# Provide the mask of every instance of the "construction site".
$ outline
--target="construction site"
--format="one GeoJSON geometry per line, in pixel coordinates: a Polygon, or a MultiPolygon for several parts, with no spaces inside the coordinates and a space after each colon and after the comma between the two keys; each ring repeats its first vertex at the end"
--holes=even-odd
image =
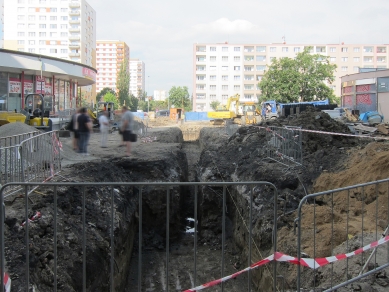
{"type": "Polygon", "coordinates": [[[389,286],[389,235],[389,135],[384,123],[376,131],[352,133],[347,125],[317,108],[307,107],[304,111],[280,117],[237,124],[228,123],[216,125],[209,122],[183,122],[164,117],[135,121],[138,140],[132,144],[131,156],[125,156],[120,136],[116,130],[109,134],[107,148],[100,148],[100,131],[91,134],[89,145],[90,156],[82,156],[72,150],[72,138],[63,131],[40,133],[34,127],[21,123],[11,123],[0,127],[2,174],[2,202],[5,214],[2,219],[1,240],[4,260],[0,266],[7,274],[0,275],[3,282],[12,281],[12,291],[199,291],[387,291],[389,286]]]}

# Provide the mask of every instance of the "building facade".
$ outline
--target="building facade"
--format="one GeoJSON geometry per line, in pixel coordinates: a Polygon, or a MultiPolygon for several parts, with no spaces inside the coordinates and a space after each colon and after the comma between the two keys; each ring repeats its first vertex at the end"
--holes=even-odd
{"type": "Polygon", "coordinates": [[[165,101],[167,99],[168,95],[166,90],[154,90],[154,100],[157,101],[165,101]]]}
{"type": "Polygon", "coordinates": [[[260,94],[258,84],[272,60],[284,57],[294,58],[296,54],[303,51],[305,47],[312,47],[311,53],[324,55],[330,57],[330,62],[337,65],[337,69],[335,73],[335,81],[329,85],[335,92],[336,96],[341,96],[341,82],[340,77],[349,74],[359,72],[359,68],[388,68],[388,45],[349,44],[288,44],[284,43],[276,44],[233,44],[224,43],[220,44],[194,44],[193,49],[193,109],[197,111],[206,111],[211,110],[210,104],[215,100],[225,104],[228,97],[239,93],[242,101],[257,101],[260,94]]]}
{"type": "Polygon", "coordinates": [[[80,88],[94,85],[96,78],[96,70],[92,67],[75,62],[36,54],[0,49],[0,111],[19,111],[25,107],[25,99],[28,94],[35,93],[43,94],[49,105],[51,115],[55,115],[69,109],[74,109],[81,104],[80,88]]]}
{"type": "MultiPolygon", "coordinates": [[[[96,60],[97,64],[96,68],[98,72],[97,77],[96,88],[96,92],[100,92],[103,88],[108,87],[116,91],[117,91],[117,87],[118,75],[122,64],[125,60],[129,61],[130,57],[130,49],[126,43],[122,41],[114,40],[97,40],[96,56],[96,60]]],[[[127,71],[129,72],[130,69],[128,61],[127,71]]]]}
{"type": "Polygon", "coordinates": [[[142,94],[145,90],[145,63],[142,61],[138,59],[130,59],[130,94],[134,94],[137,98],[140,92],[142,94]]]}
{"type": "Polygon", "coordinates": [[[371,111],[377,111],[384,116],[384,122],[389,122],[389,70],[374,68],[376,69],[362,69],[360,73],[343,76],[341,79],[342,92],[341,99],[342,106],[355,110],[359,110],[360,113],[371,111]]]}

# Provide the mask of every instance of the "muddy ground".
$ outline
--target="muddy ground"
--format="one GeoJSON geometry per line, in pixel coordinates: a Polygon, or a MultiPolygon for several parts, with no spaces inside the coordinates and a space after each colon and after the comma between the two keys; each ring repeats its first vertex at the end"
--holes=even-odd
{"type": "MultiPolygon", "coordinates": [[[[56,181],[115,182],[194,181],[206,182],[227,181],[269,181],[278,188],[278,251],[295,256],[297,251],[293,220],[297,217],[296,210],[299,202],[306,194],[388,177],[389,173],[389,144],[384,141],[371,142],[365,139],[303,133],[303,156],[304,168],[287,169],[283,166],[265,159],[266,136],[263,130],[255,126],[240,127],[237,133],[228,138],[223,127],[212,127],[207,123],[187,123],[180,125],[165,119],[150,122],[147,135],[133,144],[131,157],[125,157],[118,132],[109,135],[108,148],[100,148],[98,133],[92,135],[89,147],[90,156],[81,156],[72,150],[71,139],[63,138],[63,171],[56,181]],[[196,131],[201,128],[197,142],[184,142],[182,132],[196,131]]],[[[166,194],[164,190],[145,187],[143,194],[143,254],[142,281],[143,291],[165,291],[168,284],[170,291],[179,291],[193,286],[193,233],[185,231],[190,227],[187,218],[193,218],[193,188],[176,188],[172,189],[170,239],[169,283],[166,283],[165,246],[166,194]]],[[[372,190],[352,197],[348,235],[344,231],[344,195],[336,198],[334,228],[338,231],[330,249],[328,241],[331,236],[328,215],[330,202],[324,198],[315,205],[310,202],[303,208],[304,252],[311,257],[353,250],[376,238],[376,225],[375,208],[379,204],[380,220],[378,233],[382,232],[388,223],[388,190],[381,189],[378,197],[372,190]],[[315,250],[312,240],[313,209],[318,223],[315,250]],[[364,237],[360,233],[361,200],[365,203],[364,237]]],[[[82,194],[80,188],[60,187],[58,191],[58,237],[59,291],[80,291],[82,258],[81,242],[82,194]]],[[[108,291],[109,275],[110,233],[109,214],[111,206],[110,189],[91,187],[86,192],[87,248],[87,291],[108,291]]],[[[119,187],[115,191],[115,291],[138,291],[137,268],[138,245],[137,241],[138,211],[136,206],[140,189],[119,187]]],[[[33,215],[37,211],[42,212],[42,218],[30,226],[30,257],[31,291],[51,291],[53,280],[53,190],[42,188],[31,195],[29,214],[33,215]]],[[[198,261],[197,284],[220,278],[222,189],[200,188],[199,205],[198,261]]],[[[248,265],[248,189],[232,187],[227,191],[227,233],[225,275],[232,273],[248,265]]],[[[25,291],[25,258],[23,250],[25,235],[24,228],[20,226],[24,219],[23,199],[11,203],[13,198],[8,198],[6,204],[6,251],[7,267],[13,281],[13,291],[25,291]]],[[[254,187],[253,238],[253,263],[272,253],[273,191],[268,187],[254,187]]],[[[332,120],[324,113],[308,111],[296,118],[280,119],[261,124],[298,126],[308,129],[348,133],[347,127],[332,120]]],[[[316,273],[306,272],[303,277],[304,287],[308,290],[315,286],[328,287],[332,281],[341,282],[346,267],[343,263],[332,267],[326,267],[316,273]]],[[[386,291],[389,280],[384,272],[343,291],[386,291]]],[[[271,275],[272,265],[268,265],[253,272],[253,291],[271,291],[271,275]]],[[[296,286],[296,267],[281,263],[277,271],[285,278],[286,289],[293,290],[296,286]]],[[[243,275],[226,283],[225,291],[247,291],[247,275],[243,275]]],[[[348,262],[353,268],[348,271],[354,277],[361,265],[361,258],[354,258],[348,262]]],[[[387,249],[380,249],[377,262],[380,266],[387,255],[387,249]]],[[[219,286],[206,291],[221,291],[219,286]]]]}

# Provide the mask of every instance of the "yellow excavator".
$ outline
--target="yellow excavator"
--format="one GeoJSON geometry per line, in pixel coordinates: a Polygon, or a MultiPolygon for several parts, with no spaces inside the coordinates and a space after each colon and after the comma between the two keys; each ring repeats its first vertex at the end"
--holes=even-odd
{"type": "Polygon", "coordinates": [[[247,102],[239,103],[240,95],[236,93],[236,95],[229,97],[225,106],[219,106],[216,110],[212,112],[208,112],[207,116],[210,118],[213,124],[220,124],[224,123],[228,120],[232,120],[234,123],[243,125],[250,124],[254,124],[259,122],[260,116],[260,112],[254,102],[247,102]]]}

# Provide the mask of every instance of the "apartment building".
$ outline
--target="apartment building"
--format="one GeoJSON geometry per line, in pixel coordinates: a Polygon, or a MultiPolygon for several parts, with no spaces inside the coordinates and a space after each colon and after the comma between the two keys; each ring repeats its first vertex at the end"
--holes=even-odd
{"type": "Polygon", "coordinates": [[[145,90],[145,63],[142,61],[138,59],[130,59],[130,94],[132,94],[137,97],[138,97],[138,92],[144,92],[145,90]]]}
{"type": "Polygon", "coordinates": [[[340,77],[349,74],[358,73],[359,68],[388,68],[388,51],[389,45],[347,44],[288,44],[284,43],[274,44],[232,44],[224,43],[220,44],[194,44],[193,49],[193,109],[197,111],[206,111],[211,110],[210,103],[215,100],[225,104],[228,97],[239,93],[242,101],[257,101],[260,94],[258,84],[272,60],[284,57],[294,58],[296,54],[303,51],[305,47],[312,47],[311,53],[324,55],[330,57],[330,62],[337,65],[337,69],[335,73],[335,81],[329,85],[335,92],[336,96],[341,96],[341,82],[340,77]]]}
{"type": "Polygon", "coordinates": [[[165,90],[154,90],[154,100],[157,101],[163,101],[167,99],[168,95],[167,91],[165,90]]]}
{"type": "MultiPolygon", "coordinates": [[[[100,92],[103,88],[108,87],[116,91],[117,91],[117,86],[118,76],[121,66],[124,60],[130,60],[130,48],[125,42],[117,40],[97,40],[96,57],[96,61],[97,65],[96,68],[98,72],[97,77],[96,88],[96,92],[100,92]]],[[[127,71],[130,70],[128,62],[127,71]]]]}
{"type": "Polygon", "coordinates": [[[96,29],[96,13],[92,7],[84,0],[4,0],[4,15],[3,19],[4,31],[4,49],[40,54],[69,60],[81,63],[95,68],[96,29]]]}

